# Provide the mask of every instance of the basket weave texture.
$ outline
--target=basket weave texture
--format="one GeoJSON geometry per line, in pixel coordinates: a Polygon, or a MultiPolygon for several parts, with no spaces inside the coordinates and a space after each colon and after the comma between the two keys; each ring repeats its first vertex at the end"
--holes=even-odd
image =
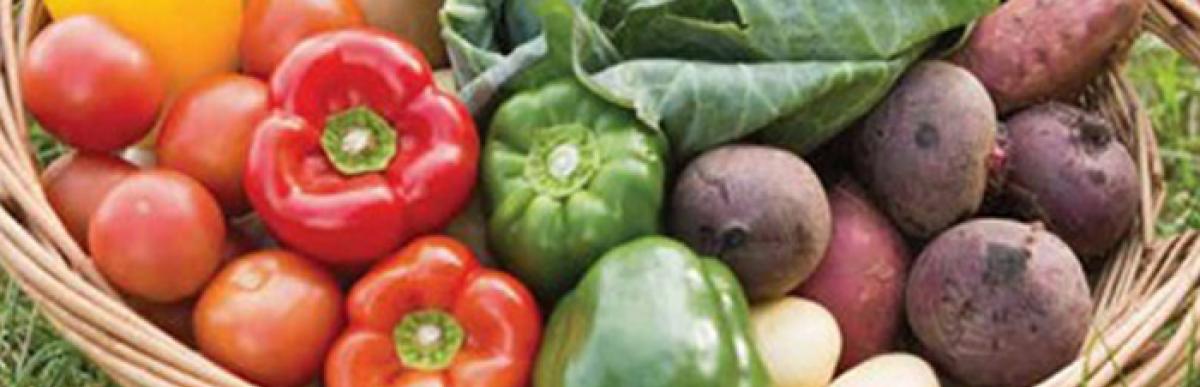
{"type": "MultiPolygon", "coordinates": [[[[156,328],[125,305],[97,272],[90,259],[72,239],[45,199],[28,139],[28,119],[21,101],[21,89],[15,69],[31,38],[47,19],[41,1],[29,1],[19,9],[15,0],[0,0],[0,33],[4,70],[0,97],[0,200],[4,205],[0,217],[0,264],[20,285],[61,333],[123,386],[252,386],[156,328]]],[[[1153,129],[1130,84],[1120,75],[1121,59],[1113,59],[1109,71],[1097,79],[1080,100],[1082,105],[1110,119],[1137,162],[1141,192],[1141,208],[1131,232],[1108,260],[1093,290],[1097,306],[1086,345],[1077,360],[1040,384],[1046,386],[1140,386],[1179,385],[1193,366],[1200,347],[1200,300],[1195,290],[1200,282],[1200,233],[1190,232],[1169,238],[1157,238],[1153,228],[1164,201],[1161,165],[1153,129]]],[[[1145,29],[1158,35],[1186,56],[1200,64],[1200,5],[1193,0],[1154,0],[1146,18],[1145,29]]]]}

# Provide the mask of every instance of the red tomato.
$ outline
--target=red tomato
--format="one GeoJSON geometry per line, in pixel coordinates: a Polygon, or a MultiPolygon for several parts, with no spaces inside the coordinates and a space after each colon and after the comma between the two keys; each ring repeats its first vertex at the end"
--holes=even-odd
{"type": "Polygon", "coordinates": [[[75,152],[56,159],[44,172],[41,179],[48,201],[77,243],[86,248],[89,223],[101,201],[113,187],[137,170],[132,164],[111,155],[81,152],[75,152]]]}
{"type": "Polygon", "coordinates": [[[160,165],[183,172],[197,179],[213,193],[229,216],[247,212],[249,205],[242,187],[243,173],[253,130],[268,113],[268,88],[264,82],[247,76],[228,74],[207,79],[182,93],[166,114],[164,125],[158,139],[156,150],[160,165]]]}
{"type": "Polygon", "coordinates": [[[65,19],[50,25],[37,36],[30,45],[20,67],[20,74],[25,104],[43,126],[62,141],[77,148],[101,152],[115,151],[134,143],[144,137],[154,125],[166,94],[166,80],[144,47],[124,35],[101,19],[91,16],[79,16],[65,19]]]}
{"type": "MultiPolygon", "coordinates": [[[[166,304],[155,303],[130,297],[125,300],[138,313],[173,337],[190,346],[196,345],[193,326],[193,312],[196,302],[196,298],[191,298],[178,302],[166,304]]],[[[222,251],[222,263],[232,262],[236,258],[246,254],[255,249],[253,243],[247,236],[233,228],[228,228],[227,238],[222,251]]]]}
{"type": "Polygon", "coordinates": [[[173,303],[165,304],[156,303],[129,297],[126,301],[133,310],[150,322],[181,342],[187,345],[194,345],[195,341],[192,326],[192,313],[195,302],[193,298],[173,303]]]}
{"type": "Polygon", "coordinates": [[[310,36],[320,32],[365,25],[365,19],[354,0],[249,0],[243,20],[243,30],[240,45],[243,69],[248,74],[268,79],[275,68],[297,43],[310,36]]]}
{"type": "Polygon", "coordinates": [[[302,257],[285,251],[274,250],[254,253],[238,258],[219,273],[203,293],[195,310],[194,323],[198,346],[203,353],[224,366],[256,383],[268,386],[298,386],[309,382],[315,377],[334,338],[339,334],[344,321],[341,303],[343,296],[334,279],[327,271],[302,257]]]}
{"type": "Polygon", "coordinates": [[[231,226],[227,228],[226,241],[222,250],[221,259],[222,265],[230,262],[239,257],[250,253],[258,248],[257,243],[249,236],[235,227],[231,226]]]}
{"type": "Polygon", "coordinates": [[[218,267],[225,244],[226,228],[223,217],[215,199],[198,183],[181,173],[163,169],[156,169],[133,174],[120,183],[103,199],[90,224],[89,244],[96,266],[115,287],[129,295],[160,303],[180,301],[199,292],[218,267]]]}

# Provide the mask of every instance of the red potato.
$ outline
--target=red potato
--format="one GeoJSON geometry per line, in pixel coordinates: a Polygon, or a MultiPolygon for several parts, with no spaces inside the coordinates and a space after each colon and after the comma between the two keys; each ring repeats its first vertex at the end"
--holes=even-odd
{"type": "Polygon", "coordinates": [[[993,13],[980,20],[968,42],[953,60],[971,71],[985,84],[1001,113],[1006,113],[1047,99],[1068,98],[1075,95],[1103,70],[1106,59],[1137,25],[1146,6],[1146,0],[1103,0],[1077,1],[1009,0],[993,13]]]}
{"type": "Polygon", "coordinates": [[[847,178],[832,188],[828,194],[832,217],[832,234],[829,246],[815,273],[807,279],[795,293],[822,305],[833,314],[843,335],[843,346],[838,365],[839,372],[848,369],[871,357],[891,351],[903,321],[904,290],[910,256],[902,238],[886,217],[870,203],[858,185],[847,178]]]}
{"type": "Polygon", "coordinates": [[[983,201],[989,172],[989,160],[995,145],[997,127],[995,110],[986,90],[969,72],[946,62],[928,61],[918,64],[904,76],[892,92],[866,119],[861,130],[856,133],[853,155],[856,175],[872,194],[880,208],[888,214],[898,228],[907,235],[916,238],[928,238],[956,223],[975,214],[983,201]]]}
{"type": "Polygon", "coordinates": [[[947,231],[930,243],[917,259],[910,274],[906,296],[906,312],[912,330],[934,362],[950,375],[971,386],[1029,386],[1049,376],[1075,359],[1085,339],[1093,307],[1085,275],[1078,260],[1064,242],[1038,225],[998,219],[980,219],[964,223],[947,231]]]}

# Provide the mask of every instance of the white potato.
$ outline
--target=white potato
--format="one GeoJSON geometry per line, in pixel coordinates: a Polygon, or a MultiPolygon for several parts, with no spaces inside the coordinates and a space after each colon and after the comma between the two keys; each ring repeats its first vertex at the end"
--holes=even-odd
{"type": "Polygon", "coordinates": [[[761,304],[752,308],[750,319],[758,349],[767,367],[771,377],[777,387],[824,387],[832,379],[842,346],[842,339],[836,321],[830,312],[815,302],[793,297],[782,299],[761,304]]]}
{"type": "Polygon", "coordinates": [[[847,371],[836,379],[829,387],[873,387],[878,386],[901,387],[939,387],[940,383],[933,368],[925,361],[913,355],[901,353],[893,353],[876,356],[847,371]]]}

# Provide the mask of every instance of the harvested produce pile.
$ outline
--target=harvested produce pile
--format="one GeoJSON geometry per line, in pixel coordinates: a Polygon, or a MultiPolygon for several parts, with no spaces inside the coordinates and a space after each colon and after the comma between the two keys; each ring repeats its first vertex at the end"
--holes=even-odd
{"type": "Polygon", "coordinates": [[[145,317],[248,382],[271,386],[483,385],[490,386],[866,386],[894,383],[936,387],[943,380],[982,386],[1025,386],[1045,380],[1080,354],[1094,307],[1085,266],[1105,258],[1133,225],[1139,198],[1136,163],[1105,119],[1072,104],[1136,27],[1145,1],[933,0],[921,2],[793,0],[444,0],[278,0],[152,1],[149,10],[166,16],[149,21],[122,1],[46,0],[54,21],[37,34],[19,66],[24,101],[36,122],[73,150],[46,167],[42,181],[51,205],[109,285],[145,317]]]}

